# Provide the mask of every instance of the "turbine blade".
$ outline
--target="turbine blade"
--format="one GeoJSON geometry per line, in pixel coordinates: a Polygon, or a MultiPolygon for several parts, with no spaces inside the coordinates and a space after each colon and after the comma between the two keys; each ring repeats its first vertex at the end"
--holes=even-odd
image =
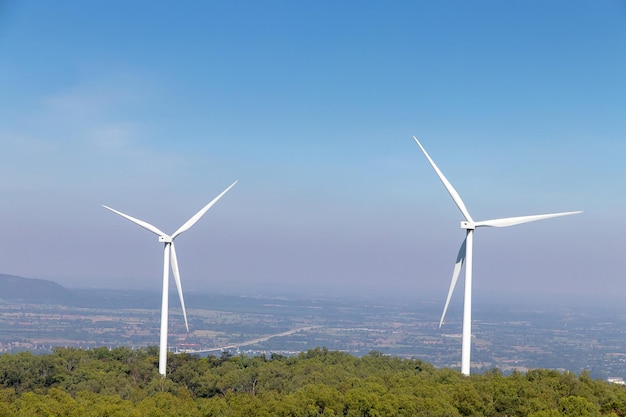
{"type": "Polygon", "coordinates": [[[208,210],[227,192],[239,181],[237,180],[234,182],[221,193],[205,206],[197,213],[192,217],[184,224],[172,235],[172,239],[173,239],[187,230],[193,226],[206,212],[208,210]]]}
{"type": "Polygon", "coordinates": [[[142,227],[160,236],[167,235],[156,227],[148,223],[125,214],[121,212],[107,206],[103,204],[103,207],[121,216],[142,227]]]}
{"type": "Polygon", "coordinates": [[[475,227],[479,227],[483,226],[488,227],[505,227],[551,218],[564,216],[578,214],[583,212],[581,211],[574,211],[572,212],[564,212],[548,214],[516,217],[505,218],[482,221],[475,223],[475,227]]]}
{"type": "Polygon", "coordinates": [[[170,250],[171,258],[171,265],[179,297],[181,304],[184,317],[185,325],[188,333],[189,330],[184,300],[179,270],[175,248],[174,244],[172,241],[170,250]]]}
{"type": "Polygon", "coordinates": [[[467,236],[463,241],[458,253],[457,259],[454,267],[452,279],[446,302],[444,308],[442,316],[440,321],[439,328],[443,325],[448,306],[455,288],[462,266],[465,260],[466,254],[466,244],[467,236]]]}
{"type": "Polygon", "coordinates": [[[421,144],[415,136],[412,136],[422,151],[437,174],[443,184],[456,204],[459,209],[467,221],[474,223],[465,205],[460,196],[451,184],[437,166],[434,162],[421,144]]]}

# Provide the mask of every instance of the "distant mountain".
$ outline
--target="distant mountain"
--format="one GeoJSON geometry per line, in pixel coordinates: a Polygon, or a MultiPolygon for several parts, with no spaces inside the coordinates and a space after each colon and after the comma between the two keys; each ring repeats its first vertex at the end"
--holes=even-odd
{"type": "MultiPolygon", "coordinates": [[[[157,291],[145,290],[97,289],[69,289],[59,284],[49,280],[28,278],[0,273],[0,302],[12,303],[49,304],[76,307],[110,309],[142,309],[159,310],[161,303],[161,293],[157,291]]],[[[189,292],[185,294],[186,308],[212,308],[218,310],[230,311],[234,308],[244,308],[253,311],[265,311],[268,300],[263,298],[217,295],[213,294],[189,292]]],[[[174,289],[170,294],[170,308],[180,310],[179,297],[174,289]]],[[[300,301],[291,301],[283,300],[283,304],[295,303],[295,305],[301,305],[300,301]]]]}
{"type": "Polygon", "coordinates": [[[0,274],[0,300],[15,302],[39,303],[56,304],[66,304],[71,303],[74,298],[72,291],[54,282],[41,279],[34,279],[4,274],[0,274]]]}
{"type": "MultiPolygon", "coordinates": [[[[38,304],[50,304],[77,307],[112,309],[135,308],[159,309],[161,298],[160,293],[149,291],[110,290],[100,289],[69,289],[59,284],[49,280],[28,278],[0,273],[0,302],[38,304]]],[[[177,295],[172,301],[178,301],[177,295]]],[[[172,298],[177,294],[173,293],[172,298]]]]}

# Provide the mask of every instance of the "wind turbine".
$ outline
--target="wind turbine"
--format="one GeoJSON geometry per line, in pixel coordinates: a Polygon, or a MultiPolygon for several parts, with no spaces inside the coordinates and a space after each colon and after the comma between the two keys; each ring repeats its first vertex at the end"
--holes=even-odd
{"type": "Polygon", "coordinates": [[[446,312],[464,261],[465,263],[465,281],[462,350],[461,372],[466,375],[470,374],[471,327],[472,258],[473,250],[473,240],[474,230],[479,227],[504,227],[551,218],[581,213],[581,211],[566,212],[496,219],[475,222],[472,218],[458,193],[442,173],[415,136],[412,136],[422,151],[466,220],[461,222],[461,228],[466,230],[466,236],[460,247],[453,272],[452,280],[439,326],[440,328],[443,324],[446,312]]]}
{"type": "Polygon", "coordinates": [[[184,317],[185,325],[188,333],[189,330],[181,283],[177,258],[174,243],[175,238],[192,227],[217,201],[237,183],[237,180],[205,206],[185,223],[175,232],[171,236],[166,234],[156,227],[148,223],[125,214],[105,205],[103,207],[158,235],[158,240],[164,244],[163,281],[161,316],[159,367],[159,373],[164,376],[166,375],[167,352],[168,321],[169,272],[171,266],[184,317]]]}

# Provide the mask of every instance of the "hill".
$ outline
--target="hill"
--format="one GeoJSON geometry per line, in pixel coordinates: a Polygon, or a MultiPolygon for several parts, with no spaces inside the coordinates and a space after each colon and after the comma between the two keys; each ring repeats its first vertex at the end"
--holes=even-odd
{"type": "Polygon", "coordinates": [[[48,280],[27,278],[12,275],[0,274],[0,299],[5,301],[14,302],[40,303],[53,304],[64,304],[71,303],[74,298],[72,291],[54,282],[48,280]]]}
{"type": "Polygon", "coordinates": [[[63,306],[91,308],[117,309],[128,308],[144,308],[157,309],[160,305],[160,295],[150,291],[137,291],[94,289],[69,289],[55,282],[49,280],[28,278],[6,274],[0,274],[0,300],[9,303],[44,304],[51,304],[63,306]]]}

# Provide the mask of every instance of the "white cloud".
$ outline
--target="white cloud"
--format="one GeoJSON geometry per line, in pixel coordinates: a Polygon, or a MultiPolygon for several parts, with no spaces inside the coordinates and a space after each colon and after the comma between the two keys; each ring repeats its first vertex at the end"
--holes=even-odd
{"type": "Polygon", "coordinates": [[[161,143],[158,136],[151,136],[152,127],[136,120],[147,119],[151,101],[149,89],[134,77],[126,76],[79,85],[51,94],[41,95],[30,100],[27,108],[21,109],[18,117],[0,129],[0,142],[5,155],[9,156],[0,169],[1,187],[48,190],[61,187],[65,189],[110,176],[114,183],[119,186],[119,178],[135,179],[139,178],[154,179],[163,170],[158,167],[179,163],[181,156],[177,152],[173,152],[161,143]]]}

